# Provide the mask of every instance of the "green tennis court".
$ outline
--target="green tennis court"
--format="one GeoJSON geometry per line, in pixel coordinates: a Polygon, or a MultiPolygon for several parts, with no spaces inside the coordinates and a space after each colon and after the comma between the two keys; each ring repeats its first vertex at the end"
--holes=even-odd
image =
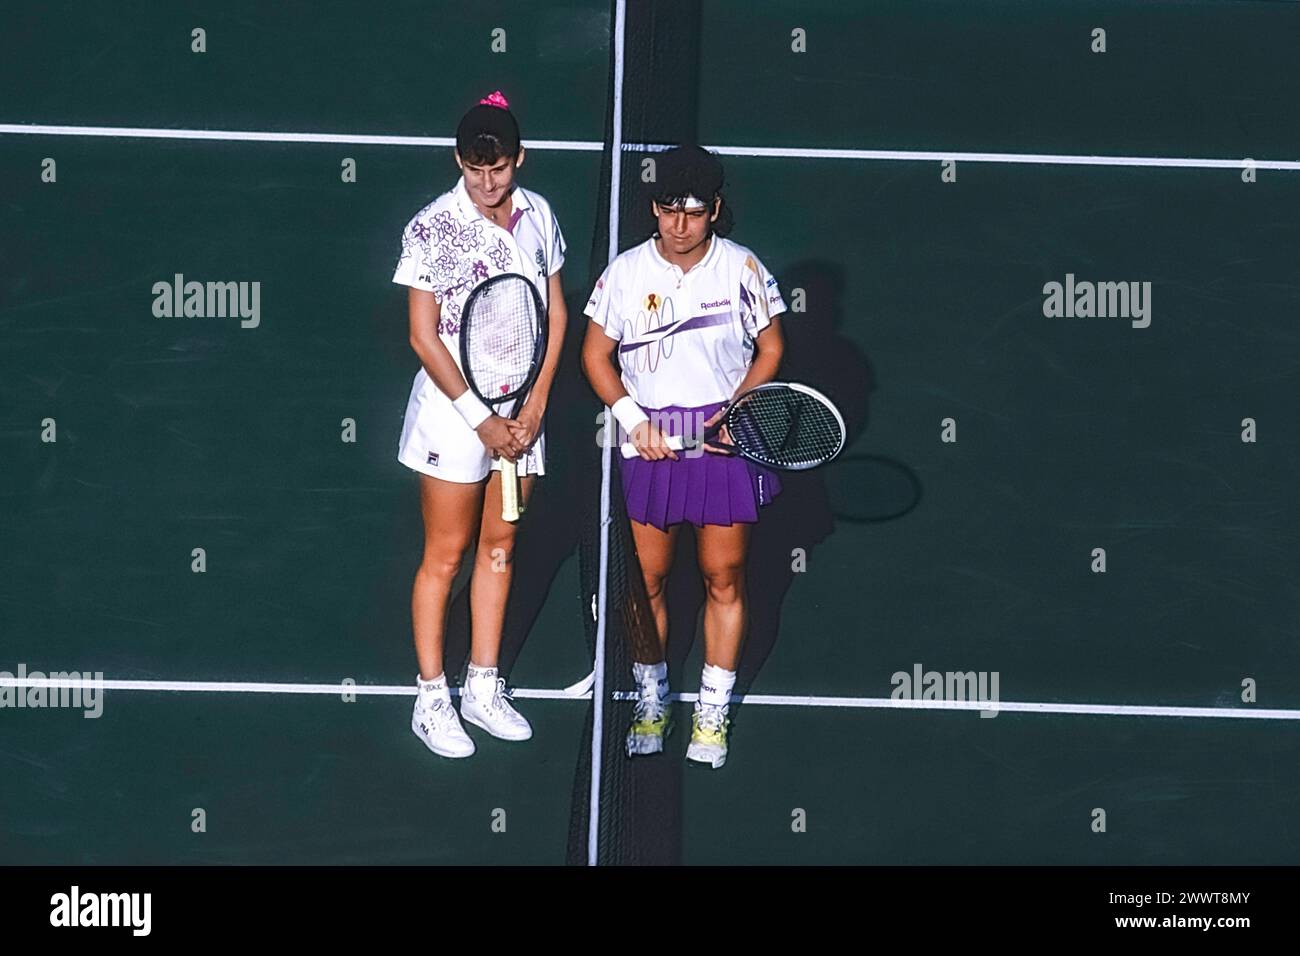
{"type": "MultiPolygon", "coordinates": [[[[751,615],[729,761],[721,771],[670,774],[680,862],[691,864],[1282,864],[1300,859],[1300,720],[1298,434],[1300,115],[1292,63],[1300,27],[1294,2],[958,2],[648,4],[629,13],[620,92],[615,85],[616,3],[267,6],[244,1],[131,16],[76,2],[8,12],[0,53],[0,449],[0,672],[103,674],[102,715],[15,703],[0,708],[0,863],[344,863],[559,864],[569,860],[590,696],[565,692],[592,670],[577,546],[600,485],[596,401],[576,364],[584,302],[607,257],[612,103],[621,95],[621,249],[640,239],[636,179],[654,148],[691,136],[722,153],[738,241],[757,250],[797,308],[785,317],[788,378],[825,386],[847,415],[851,444],[836,463],[791,479],[757,528],[749,566],[751,615]],[[567,237],[568,350],[549,409],[549,471],[522,526],[502,666],[536,735],[522,746],[478,737],[473,760],[442,761],[411,735],[410,586],[423,544],[416,477],[394,457],[416,359],[407,341],[405,290],[389,282],[406,220],[456,180],[449,138],[458,115],[493,88],[509,93],[529,151],[520,182],[550,199],[567,237]],[[158,317],[152,288],[175,279],[259,284],[258,317],[158,317]],[[996,674],[997,714],[894,699],[898,672],[996,674]],[[1046,283],[1137,283],[1148,316],[1045,316],[1046,283]]],[[[690,693],[702,663],[699,579],[687,555],[672,581],[674,686],[690,693]]],[[[450,611],[448,675],[469,653],[465,593],[450,611]]],[[[663,760],[680,764],[686,741],[675,735],[663,760]]]]}

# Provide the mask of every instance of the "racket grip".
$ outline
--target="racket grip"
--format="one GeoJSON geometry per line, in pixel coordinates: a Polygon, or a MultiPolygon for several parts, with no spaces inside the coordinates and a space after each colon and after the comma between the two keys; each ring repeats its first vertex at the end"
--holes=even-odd
{"type": "Polygon", "coordinates": [[[502,461],[501,482],[502,520],[509,522],[515,522],[519,520],[521,514],[519,481],[517,463],[506,459],[502,461]]]}
{"type": "MultiPolygon", "coordinates": [[[[630,442],[624,442],[621,446],[621,453],[624,458],[632,458],[637,457],[639,453],[634,445],[630,442]]],[[[674,451],[680,451],[684,449],[685,444],[681,436],[670,436],[667,442],[667,446],[674,451]]]]}

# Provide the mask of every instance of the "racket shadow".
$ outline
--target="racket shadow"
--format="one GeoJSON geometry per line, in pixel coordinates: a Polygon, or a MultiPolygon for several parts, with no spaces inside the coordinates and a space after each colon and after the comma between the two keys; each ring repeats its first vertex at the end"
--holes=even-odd
{"type": "Polygon", "coordinates": [[[825,479],[831,511],[836,521],[851,524],[878,524],[902,518],[915,509],[922,499],[923,489],[919,476],[907,465],[894,459],[872,454],[855,454],[838,459],[826,469],[825,479]]]}

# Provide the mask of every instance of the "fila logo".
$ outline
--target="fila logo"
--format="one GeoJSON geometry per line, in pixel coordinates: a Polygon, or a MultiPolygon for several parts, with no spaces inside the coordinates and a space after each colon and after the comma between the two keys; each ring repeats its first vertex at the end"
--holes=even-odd
{"type": "Polygon", "coordinates": [[[429,450],[427,458],[427,464],[436,466],[439,462],[439,453],[429,450]]]}

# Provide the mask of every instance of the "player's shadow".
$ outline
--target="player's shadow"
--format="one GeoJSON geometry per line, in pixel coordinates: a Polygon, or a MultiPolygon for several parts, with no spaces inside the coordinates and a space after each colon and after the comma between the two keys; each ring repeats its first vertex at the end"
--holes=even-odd
{"type": "MultiPolygon", "coordinates": [[[[771,654],[779,634],[785,601],[797,576],[813,564],[815,551],[835,529],[836,520],[827,486],[827,473],[835,464],[805,472],[781,472],[782,493],[764,509],[751,537],[747,582],[749,625],[734,692],[738,697],[750,692],[771,654]]],[[[845,273],[840,263],[812,259],[793,266],[777,277],[791,311],[780,317],[787,347],[778,379],[806,383],[829,395],[845,418],[849,445],[858,439],[869,422],[869,397],[875,386],[870,363],[860,347],[842,334],[845,273]]],[[[687,674],[683,668],[694,640],[700,640],[704,592],[692,533],[679,537],[672,578],[668,586],[670,622],[669,660],[676,691],[698,691],[699,674],[687,674]],[[674,634],[693,634],[692,641],[672,640],[674,634]]],[[[744,702],[732,706],[733,729],[743,723],[744,702]]],[[[845,582],[845,593],[852,593],[853,582],[845,582]]]]}
{"type": "MultiPolygon", "coordinates": [[[[546,474],[537,481],[527,510],[520,522],[514,556],[514,576],[504,624],[498,670],[508,681],[521,650],[551,593],[558,571],[577,546],[582,516],[593,504],[583,492],[591,484],[579,470],[589,468],[595,456],[597,421],[601,408],[582,376],[580,361],[581,342],[588,320],[582,313],[588,292],[578,289],[565,296],[569,319],[561,361],[551,391],[546,420],[546,474]]],[[[472,549],[467,555],[448,612],[444,653],[445,670],[455,683],[469,661],[470,646],[469,588],[465,585],[473,555],[472,549]]],[[[553,596],[564,603],[565,611],[578,608],[579,594],[553,596]]],[[[572,640],[581,644],[583,634],[575,613],[572,640]]]]}

